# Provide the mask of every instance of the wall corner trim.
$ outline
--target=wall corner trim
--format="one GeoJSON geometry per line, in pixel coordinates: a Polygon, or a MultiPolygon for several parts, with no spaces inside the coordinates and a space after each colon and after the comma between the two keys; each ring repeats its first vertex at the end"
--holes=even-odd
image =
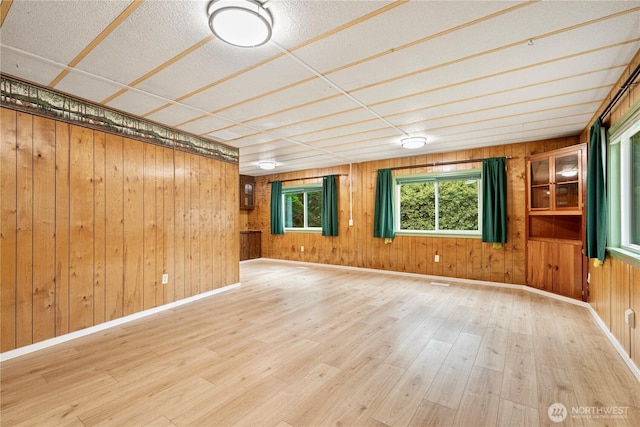
{"type": "Polygon", "coordinates": [[[4,362],[11,359],[44,349],[78,338],[92,334],[123,324],[158,313],[205,298],[241,287],[241,283],[240,282],[209,291],[146,310],[83,329],[36,343],[5,352],[0,354],[0,362],[4,362]]]}

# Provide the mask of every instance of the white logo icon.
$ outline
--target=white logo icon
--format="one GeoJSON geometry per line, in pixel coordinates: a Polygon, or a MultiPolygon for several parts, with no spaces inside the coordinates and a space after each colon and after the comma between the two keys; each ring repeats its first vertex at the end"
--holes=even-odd
{"type": "Polygon", "coordinates": [[[556,423],[560,423],[564,421],[567,417],[568,413],[567,408],[561,403],[554,403],[549,406],[548,411],[548,415],[551,421],[556,423]]]}

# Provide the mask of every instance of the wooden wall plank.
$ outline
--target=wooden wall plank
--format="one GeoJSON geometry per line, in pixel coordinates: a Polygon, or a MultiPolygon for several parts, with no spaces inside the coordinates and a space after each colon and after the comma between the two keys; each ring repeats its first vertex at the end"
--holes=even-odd
{"type": "Polygon", "coordinates": [[[616,259],[611,259],[612,268],[611,275],[611,332],[629,355],[630,349],[630,330],[625,321],[624,313],[630,306],[630,265],[616,259]]]}
{"type": "Polygon", "coordinates": [[[144,221],[144,207],[143,198],[144,184],[143,180],[144,172],[144,143],[125,138],[124,143],[124,195],[125,212],[124,223],[124,281],[123,314],[127,315],[141,311],[144,305],[143,300],[143,255],[144,235],[143,231],[144,221]]]}
{"type": "Polygon", "coordinates": [[[0,112],[0,121],[3,125],[0,129],[0,261],[0,352],[16,349],[16,281],[17,263],[16,256],[17,234],[17,136],[17,115],[15,111],[2,108],[0,112]]]}
{"type": "Polygon", "coordinates": [[[106,176],[106,133],[93,130],[94,152],[94,263],[94,277],[93,281],[94,291],[94,324],[99,324],[105,322],[106,318],[106,205],[106,190],[105,186],[106,176]]]}
{"type": "Polygon", "coordinates": [[[212,196],[212,162],[208,159],[200,158],[199,189],[199,239],[201,243],[199,252],[200,258],[200,280],[201,292],[208,291],[213,289],[213,278],[212,255],[213,251],[212,232],[212,221],[213,217],[212,212],[212,196]]]}
{"type": "Polygon", "coordinates": [[[34,116],[33,123],[33,239],[35,246],[33,252],[33,341],[36,342],[55,337],[55,185],[55,122],[50,119],[34,116]]]}
{"type": "Polygon", "coordinates": [[[175,199],[174,212],[175,218],[174,241],[174,249],[175,267],[174,280],[169,279],[174,285],[174,300],[176,301],[185,298],[185,275],[186,253],[185,227],[186,219],[185,220],[187,209],[185,203],[185,179],[186,175],[185,164],[185,153],[178,151],[174,151],[175,199]]]}
{"type": "Polygon", "coordinates": [[[163,227],[163,272],[169,275],[169,283],[163,287],[163,298],[165,303],[176,301],[175,244],[175,209],[174,150],[164,148],[163,179],[163,197],[164,201],[163,218],[164,222],[163,227]]]}
{"type": "Polygon", "coordinates": [[[144,167],[143,190],[143,249],[143,308],[147,309],[155,307],[155,291],[157,286],[156,269],[156,146],[149,144],[144,144],[144,167]]]}
{"type": "Polygon", "coordinates": [[[212,243],[212,284],[213,288],[218,288],[225,282],[227,274],[225,270],[228,266],[227,253],[234,250],[233,246],[226,247],[227,231],[224,226],[223,222],[224,216],[222,211],[222,207],[227,205],[224,199],[229,196],[224,193],[225,187],[223,183],[228,180],[226,164],[215,164],[211,171],[212,211],[212,234],[211,239],[212,243]]]}
{"type": "Polygon", "coordinates": [[[442,240],[443,244],[442,249],[442,257],[440,258],[440,262],[442,265],[442,275],[448,277],[456,277],[457,265],[457,253],[456,238],[443,238],[442,240]]]}
{"type": "Polygon", "coordinates": [[[17,120],[17,171],[16,175],[17,183],[17,253],[16,260],[17,272],[16,279],[17,283],[16,298],[16,346],[19,347],[33,343],[33,287],[33,154],[33,121],[31,115],[18,113],[17,120]]]}
{"type": "Polygon", "coordinates": [[[94,325],[93,313],[94,242],[94,189],[93,180],[94,154],[93,131],[77,126],[71,126],[70,131],[70,264],[70,315],[69,328],[70,332],[85,328],[94,325]]]}
{"type": "Polygon", "coordinates": [[[512,159],[508,161],[509,168],[508,172],[512,178],[511,183],[512,187],[509,195],[513,202],[513,218],[510,235],[511,239],[512,262],[513,266],[512,283],[526,285],[526,266],[525,247],[526,249],[525,222],[526,197],[525,186],[525,171],[526,167],[525,160],[525,148],[524,144],[513,144],[511,148],[512,159]]]}
{"type": "Polygon", "coordinates": [[[227,241],[231,242],[233,246],[233,251],[229,252],[225,252],[225,263],[231,267],[231,272],[226,277],[225,282],[219,284],[222,286],[226,283],[240,283],[239,254],[239,219],[238,210],[233,207],[239,205],[239,168],[237,164],[233,164],[225,163],[229,184],[229,190],[227,202],[224,209],[231,218],[229,222],[225,224],[221,224],[219,228],[225,232],[227,241]]]}
{"type": "Polygon", "coordinates": [[[186,297],[193,295],[192,264],[192,237],[191,232],[192,228],[191,224],[192,220],[192,207],[191,184],[193,179],[194,171],[190,154],[185,154],[185,179],[184,183],[185,201],[184,222],[185,232],[185,257],[184,274],[185,278],[184,295],[186,297]]]}
{"type": "MultiPolygon", "coordinates": [[[[631,307],[636,313],[640,313],[640,268],[631,268],[630,275],[630,279],[631,287],[630,291],[631,295],[631,307]]],[[[631,331],[631,357],[636,366],[640,366],[640,319],[636,319],[635,327],[631,331]]]]}
{"type": "Polygon", "coordinates": [[[155,181],[156,185],[155,190],[155,213],[156,235],[155,248],[156,254],[154,280],[154,306],[159,306],[164,304],[164,286],[162,282],[162,277],[164,273],[164,181],[164,148],[160,147],[156,147],[155,181]]]}
{"type": "MultiPolygon", "coordinates": [[[[503,248],[504,258],[504,268],[503,281],[506,283],[514,283],[513,278],[513,254],[514,240],[515,210],[513,188],[514,190],[514,181],[517,179],[514,173],[518,169],[511,165],[511,160],[506,161],[507,189],[507,241],[503,248]]],[[[505,145],[503,151],[504,155],[508,157],[512,156],[512,144],[508,145],[505,145]]],[[[521,211],[523,205],[518,205],[521,211]]]]}
{"type": "Polygon", "coordinates": [[[56,183],[55,193],[56,197],[55,206],[56,228],[55,226],[56,237],[55,260],[56,275],[55,300],[56,307],[55,324],[56,336],[64,335],[69,332],[69,321],[70,311],[69,307],[70,263],[70,156],[70,125],[65,123],[56,122],[55,185],[56,183]]]}
{"type": "Polygon", "coordinates": [[[124,137],[106,134],[105,163],[106,173],[105,180],[106,208],[105,231],[106,235],[105,270],[105,320],[112,320],[123,316],[124,280],[124,156],[124,137]]]}
{"type": "Polygon", "coordinates": [[[191,220],[191,252],[190,256],[191,266],[191,292],[189,296],[195,295],[201,293],[201,256],[200,252],[201,248],[200,235],[200,204],[201,200],[200,193],[200,180],[201,172],[200,161],[206,161],[195,155],[190,156],[192,174],[190,175],[191,195],[191,210],[190,214],[191,220]]]}

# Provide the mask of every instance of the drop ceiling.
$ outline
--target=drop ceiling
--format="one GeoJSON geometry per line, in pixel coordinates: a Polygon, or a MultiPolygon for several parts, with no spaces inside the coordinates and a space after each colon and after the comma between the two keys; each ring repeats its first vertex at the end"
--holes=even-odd
{"type": "Polygon", "coordinates": [[[575,135],[582,132],[640,47],[640,1],[380,1],[270,0],[267,5],[274,19],[273,40],[258,48],[236,48],[214,38],[207,25],[207,1],[71,1],[3,0],[1,5],[0,50],[1,72],[239,148],[241,174],[258,175],[273,173],[258,169],[258,160],[276,160],[278,171],[289,171],[575,135]],[[398,142],[405,135],[428,137],[429,145],[419,150],[403,150],[398,142]]]}

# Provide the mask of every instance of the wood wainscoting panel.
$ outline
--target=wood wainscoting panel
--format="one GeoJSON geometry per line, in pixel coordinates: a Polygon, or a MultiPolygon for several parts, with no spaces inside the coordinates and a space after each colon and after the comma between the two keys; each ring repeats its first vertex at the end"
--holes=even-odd
{"type": "Polygon", "coordinates": [[[17,220],[16,228],[17,232],[16,241],[16,346],[23,346],[33,342],[33,270],[32,266],[33,260],[33,116],[18,112],[17,121],[17,168],[16,172],[17,194],[16,212],[17,220]]]}
{"type": "Polygon", "coordinates": [[[33,238],[34,245],[33,258],[33,339],[36,342],[55,337],[55,248],[56,244],[55,237],[55,151],[56,147],[55,134],[55,121],[39,117],[34,117],[33,126],[33,238]]]}
{"type": "Polygon", "coordinates": [[[56,236],[55,259],[56,276],[55,299],[56,308],[55,322],[56,336],[60,336],[69,332],[69,319],[70,309],[69,305],[70,285],[70,199],[71,195],[69,166],[70,156],[70,125],[62,122],[56,122],[56,142],[55,165],[56,170],[55,179],[56,186],[55,213],[56,219],[55,228],[56,236]]]}
{"type": "Polygon", "coordinates": [[[106,135],[102,132],[93,130],[94,150],[94,236],[94,272],[93,276],[94,296],[94,315],[93,324],[98,324],[106,321],[106,197],[106,135]]]}
{"type": "Polygon", "coordinates": [[[144,238],[143,234],[144,218],[144,144],[136,140],[124,139],[124,159],[128,159],[124,164],[124,210],[126,214],[124,218],[124,272],[123,311],[125,316],[143,310],[143,252],[144,238]]]}
{"type": "Polygon", "coordinates": [[[16,288],[17,258],[16,248],[17,238],[17,139],[17,115],[15,111],[0,108],[0,121],[3,125],[0,129],[0,189],[1,193],[0,202],[0,293],[1,297],[0,306],[0,351],[4,352],[16,348],[16,288]]]}
{"type": "Polygon", "coordinates": [[[237,204],[238,166],[212,158],[191,154],[56,120],[0,108],[0,253],[1,257],[0,284],[1,325],[0,351],[4,352],[191,296],[238,282],[238,216],[237,204]],[[169,274],[168,284],[162,285],[162,274],[169,274]]]}
{"type": "Polygon", "coordinates": [[[156,256],[157,250],[156,233],[157,229],[156,220],[156,182],[157,178],[156,167],[156,145],[144,144],[144,155],[143,196],[143,221],[142,225],[143,237],[143,284],[142,289],[143,309],[148,309],[156,307],[155,294],[158,283],[156,275],[156,256]]]}
{"type": "Polygon", "coordinates": [[[630,265],[614,258],[609,260],[612,261],[611,280],[611,332],[629,355],[630,347],[631,329],[625,322],[625,311],[631,307],[630,292],[631,288],[630,277],[630,265]]]}
{"type": "Polygon", "coordinates": [[[94,325],[94,225],[94,205],[95,201],[94,180],[94,151],[93,130],[73,125],[70,129],[70,264],[70,313],[69,318],[70,332],[94,325]]]}
{"type": "Polygon", "coordinates": [[[124,182],[124,138],[116,135],[107,134],[105,145],[105,192],[108,196],[105,203],[106,207],[105,230],[106,237],[105,260],[105,320],[112,320],[123,316],[124,292],[124,225],[125,221],[124,182]]]}

